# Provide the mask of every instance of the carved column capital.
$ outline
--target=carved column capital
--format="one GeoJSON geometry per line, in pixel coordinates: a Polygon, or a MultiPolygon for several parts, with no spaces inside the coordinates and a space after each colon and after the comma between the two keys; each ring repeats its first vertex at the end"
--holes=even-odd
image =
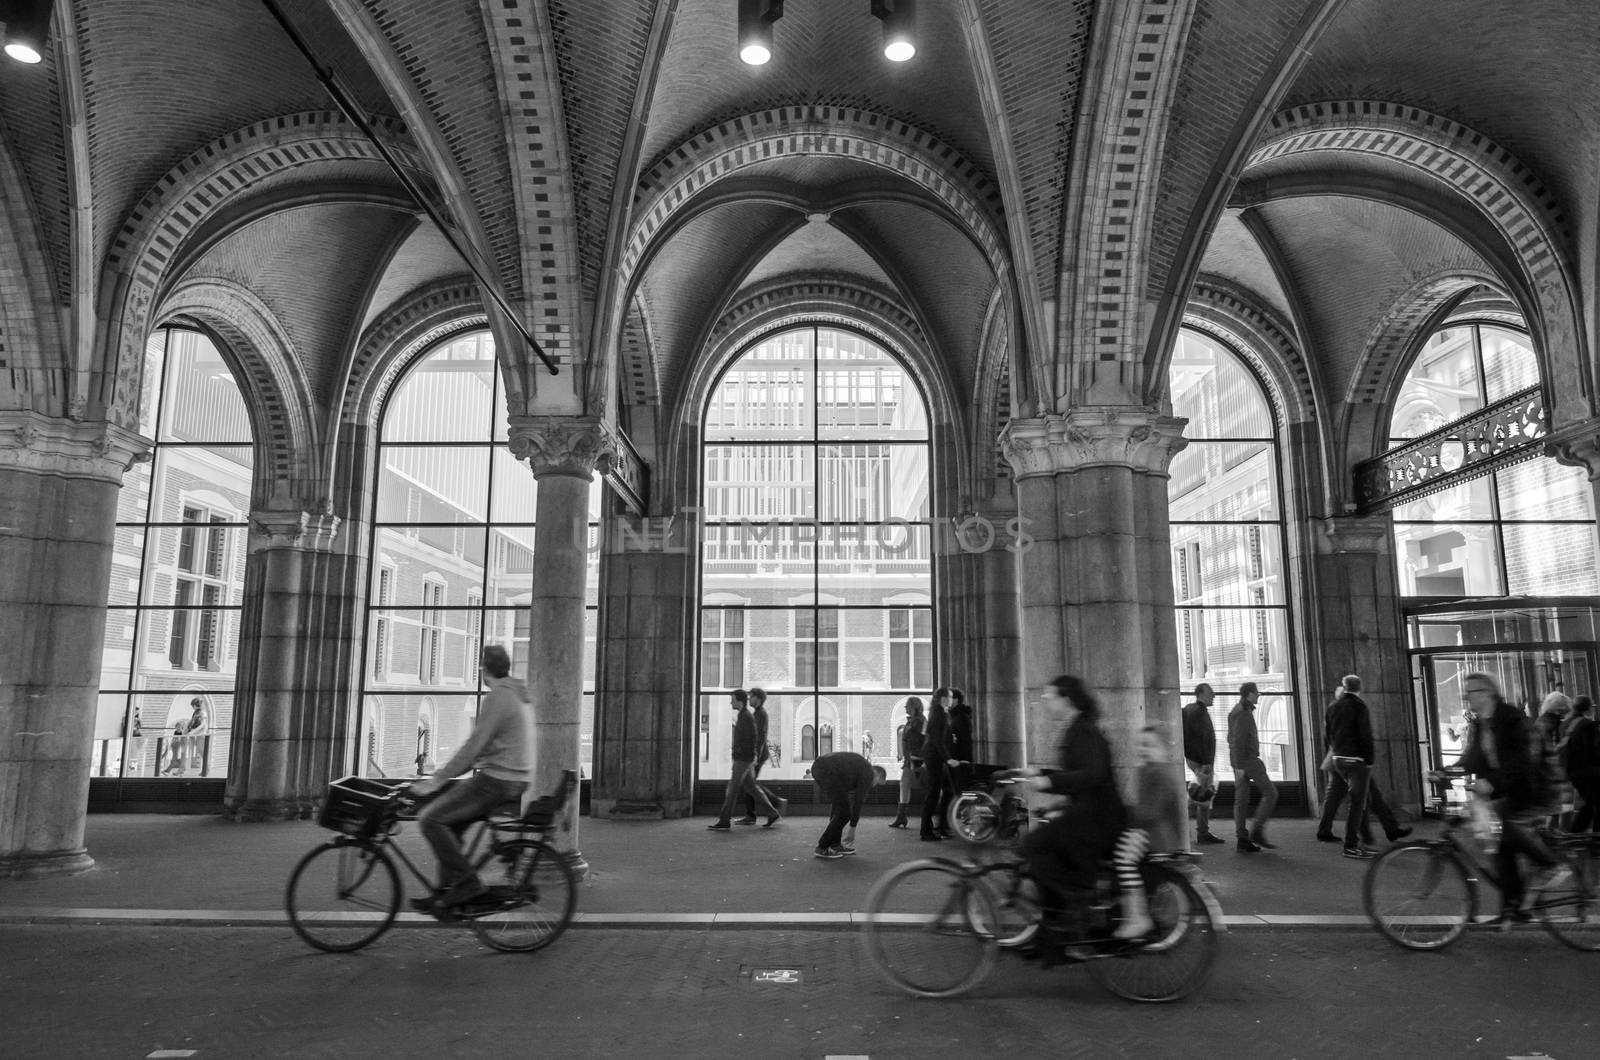
{"type": "Polygon", "coordinates": [[[1565,426],[1552,432],[1545,441],[1545,452],[1562,464],[1583,468],[1591,481],[1600,481],[1600,417],[1565,426]]]}
{"type": "Polygon", "coordinates": [[[1387,513],[1371,516],[1339,516],[1313,520],[1317,530],[1316,549],[1323,554],[1360,553],[1381,553],[1391,550],[1393,529],[1391,517],[1387,513]]]}
{"type": "Polygon", "coordinates": [[[250,518],[252,536],[250,547],[252,551],[268,549],[301,549],[311,551],[330,551],[337,536],[341,521],[339,517],[327,512],[316,513],[295,509],[276,510],[271,509],[252,511],[250,518]]]}
{"type": "Polygon", "coordinates": [[[0,468],[12,469],[60,475],[65,477],[98,479],[120,485],[124,475],[133,464],[148,457],[151,443],[136,432],[106,421],[85,421],[49,416],[26,410],[0,410],[0,468]]]}
{"type": "Polygon", "coordinates": [[[509,418],[509,449],[517,459],[527,461],[536,479],[551,475],[571,476],[591,480],[596,469],[605,473],[618,447],[617,441],[609,427],[595,417],[533,416],[513,416],[509,418]]]}
{"type": "Polygon", "coordinates": [[[1167,475],[1172,458],[1188,444],[1181,433],[1187,419],[1160,415],[1149,408],[1134,406],[1080,406],[1062,414],[1049,413],[1040,417],[1010,421],[1001,433],[1000,445],[1017,478],[1050,475],[1096,466],[1124,466],[1149,474],[1167,475]]]}

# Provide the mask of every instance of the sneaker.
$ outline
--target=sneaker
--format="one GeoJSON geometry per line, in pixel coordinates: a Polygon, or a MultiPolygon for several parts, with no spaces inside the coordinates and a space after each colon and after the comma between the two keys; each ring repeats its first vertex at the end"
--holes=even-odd
{"type": "Polygon", "coordinates": [[[820,846],[814,849],[814,857],[822,859],[838,859],[844,857],[844,853],[840,847],[822,847],[820,846]]]}
{"type": "Polygon", "coordinates": [[[1266,838],[1262,829],[1258,828],[1251,832],[1250,837],[1251,841],[1259,847],[1263,849],[1276,849],[1276,844],[1270,841],[1266,838]]]}
{"type": "Polygon", "coordinates": [[[789,804],[789,800],[785,798],[775,796],[770,800],[780,816],[787,814],[789,804]]]}
{"type": "Polygon", "coordinates": [[[1558,864],[1543,871],[1535,878],[1529,891],[1549,890],[1570,885],[1574,877],[1570,866],[1563,864],[1558,864]]]}
{"type": "Polygon", "coordinates": [[[848,856],[857,854],[856,848],[852,845],[841,843],[837,849],[840,851],[841,856],[848,856]]]}
{"type": "Polygon", "coordinates": [[[1357,847],[1346,846],[1343,850],[1343,857],[1359,860],[1370,860],[1375,856],[1373,852],[1363,847],[1355,846],[1357,847]]]}
{"type": "Polygon", "coordinates": [[[1399,827],[1387,833],[1387,839],[1391,842],[1396,842],[1412,834],[1414,830],[1410,827],[1399,827]]]}
{"type": "Polygon", "coordinates": [[[1197,843],[1202,844],[1221,844],[1226,843],[1224,839],[1209,831],[1201,832],[1197,837],[1197,843]]]}
{"type": "Polygon", "coordinates": [[[1246,853],[1250,853],[1259,852],[1262,848],[1248,836],[1237,836],[1236,846],[1237,852],[1246,853]]]}
{"type": "Polygon", "coordinates": [[[772,827],[781,819],[781,812],[776,812],[770,815],[761,827],[770,829],[772,827]]]}
{"type": "Polygon", "coordinates": [[[1154,922],[1147,914],[1141,917],[1128,917],[1121,922],[1113,933],[1113,938],[1123,941],[1129,941],[1141,938],[1154,930],[1155,926],[1154,922]]]}
{"type": "Polygon", "coordinates": [[[1330,832],[1325,833],[1319,831],[1316,835],[1316,839],[1321,842],[1333,843],[1336,842],[1342,842],[1342,838],[1330,832]]]}
{"type": "Polygon", "coordinates": [[[411,898],[409,902],[411,909],[419,913],[432,914],[435,910],[435,897],[431,894],[427,896],[411,898]]]}
{"type": "Polygon", "coordinates": [[[742,826],[754,826],[757,822],[758,818],[753,815],[748,815],[731,822],[734,824],[742,826]]]}
{"type": "Polygon", "coordinates": [[[731,831],[731,824],[727,821],[719,821],[707,826],[708,830],[717,831],[731,831]]]}
{"type": "Polygon", "coordinates": [[[936,833],[925,833],[920,836],[921,841],[931,841],[935,842],[942,841],[943,837],[936,833]]]}

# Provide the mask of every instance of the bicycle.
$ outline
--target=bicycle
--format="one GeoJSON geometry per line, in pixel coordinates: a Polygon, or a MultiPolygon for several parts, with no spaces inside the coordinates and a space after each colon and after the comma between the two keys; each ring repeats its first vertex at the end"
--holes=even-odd
{"type": "MultiPolygon", "coordinates": [[[[973,786],[952,798],[946,813],[947,824],[953,834],[971,842],[983,844],[994,840],[1019,841],[1031,820],[1028,802],[1014,791],[1015,777],[1010,771],[999,770],[986,777],[975,778],[973,786]]],[[[1043,816],[1041,811],[1032,816],[1043,816]]]]}
{"type": "Polygon", "coordinates": [[[1066,909],[1063,921],[1047,923],[1037,888],[1021,858],[1005,858],[986,862],[928,858],[907,862],[889,871],[874,884],[866,899],[863,944],[869,959],[892,983],[914,996],[952,997],[973,989],[991,972],[1002,949],[1042,957],[1051,963],[1082,963],[1101,986],[1124,999],[1151,1002],[1173,1001],[1186,996],[1203,983],[1216,956],[1223,915],[1214,897],[1194,872],[1188,853],[1148,855],[1139,865],[1154,930],[1139,939],[1121,940],[1112,935],[1120,918],[1120,892],[1111,863],[1102,864],[1094,892],[1066,909]]]}
{"type": "MultiPolygon", "coordinates": [[[[1372,862],[1363,882],[1363,904],[1368,917],[1383,936],[1403,948],[1422,951],[1439,951],[1457,941],[1470,926],[1500,925],[1495,921],[1477,921],[1479,877],[1498,888],[1502,885],[1494,867],[1485,862],[1467,815],[1449,814],[1440,838],[1408,841],[1391,847],[1372,862]]],[[[1535,886],[1529,893],[1527,911],[1561,942],[1583,952],[1600,952],[1600,860],[1600,836],[1541,832],[1544,839],[1571,871],[1570,878],[1535,886]]],[[[1446,774],[1435,773],[1430,778],[1439,783],[1446,774]]]]}
{"type": "MultiPolygon", "coordinates": [[[[329,952],[351,952],[373,943],[394,924],[403,900],[395,858],[432,894],[430,880],[395,841],[404,820],[414,820],[418,800],[410,795],[409,784],[352,776],[331,783],[319,816],[319,824],[340,834],[306,853],[291,873],[286,890],[286,907],[293,930],[312,947],[329,952]]],[[[535,952],[556,940],[573,920],[576,904],[576,878],[566,857],[547,842],[556,819],[578,786],[577,771],[567,770],[556,793],[536,799],[525,812],[510,804],[490,814],[467,842],[466,856],[490,889],[482,898],[433,913],[440,920],[470,927],[487,946],[506,952],[535,952]]]]}

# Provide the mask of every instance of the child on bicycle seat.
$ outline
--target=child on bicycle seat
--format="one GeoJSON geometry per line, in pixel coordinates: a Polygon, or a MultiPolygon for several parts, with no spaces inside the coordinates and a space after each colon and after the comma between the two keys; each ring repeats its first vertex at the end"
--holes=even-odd
{"type": "Polygon", "coordinates": [[[418,824],[439,862],[440,884],[438,896],[414,899],[413,907],[426,912],[463,904],[483,895],[487,890],[462,850],[461,835],[470,824],[483,818],[503,803],[520,801],[532,777],[534,740],[533,717],[526,685],[510,675],[511,659],[503,646],[489,645],[481,653],[481,676],[488,689],[472,732],[455,754],[430,777],[417,782],[411,789],[414,795],[427,795],[469,770],[475,770],[467,780],[453,784],[418,814],[418,824]]]}
{"type": "Polygon", "coordinates": [[[1117,939],[1135,939],[1149,933],[1155,926],[1149,914],[1144,886],[1138,870],[1139,863],[1150,850],[1164,852],[1185,847],[1176,826],[1185,816],[1179,776],[1172,767],[1172,752],[1161,726],[1152,724],[1144,727],[1138,735],[1135,748],[1139,766],[1135,801],[1128,810],[1130,827],[1120,834],[1114,856],[1122,900],[1122,920],[1113,933],[1117,939]]]}

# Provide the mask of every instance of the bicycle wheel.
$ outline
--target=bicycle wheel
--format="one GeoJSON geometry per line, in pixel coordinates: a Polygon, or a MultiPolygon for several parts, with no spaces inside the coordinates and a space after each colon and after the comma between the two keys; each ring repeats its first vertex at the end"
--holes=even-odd
{"type": "Polygon", "coordinates": [[[510,952],[530,952],[544,948],[561,935],[573,919],[576,905],[576,877],[566,857],[542,841],[518,840],[499,845],[480,865],[480,876],[491,889],[488,895],[461,912],[481,940],[494,949],[510,952]]]}
{"type": "Polygon", "coordinates": [[[1104,988],[1124,999],[1146,1002],[1168,1002],[1187,996],[1204,982],[1215,959],[1219,942],[1208,906],[1185,874],[1167,865],[1147,863],[1141,866],[1149,912],[1156,926],[1150,941],[1124,953],[1090,962],[1087,971],[1104,988]]]}
{"type": "Polygon", "coordinates": [[[937,859],[922,859],[900,865],[878,880],[867,896],[863,940],[869,960],[897,986],[915,996],[948,997],[962,993],[979,983],[993,967],[997,952],[994,937],[984,925],[993,925],[996,915],[988,889],[959,864],[937,859]]]}
{"type": "Polygon", "coordinates": [[[330,952],[350,952],[372,943],[393,924],[400,905],[400,882],[396,869],[379,844],[367,840],[342,838],[318,846],[303,857],[290,875],[286,892],[286,909],[292,927],[302,939],[315,948],[330,952]]]}
{"type": "Polygon", "coordinates": [[[986,922],[983,902],[974,902],[968,913],[974,923],[987,929],[1000,948],[1017,948],[1025,945],[1036,936],[1041,925],[1042,909],[1037,888],[1021,869],[1021,862],[999,862],[983,869],[980,878],[988,891],[994,914],[993,919],[986,922]]]}
{"type": "Polygon", "coordinates": [[[1366,913],[1380,933],[1399,946],[1415,950],[1437,950],[1449,945],[1463,934],[1474,913],[1475,893],[1462,866],[1449,847],[1431,843],[1415,843],[1393,846],[1373,861],[1363,881],[1363,899],[1366,913]]]}
{"type": "Polygon", "coordinates": [[[979,843],[989,842],[997,835],[999,822],[999,807],[989,795],[981,792],[963,792],[953,798],[947,811],[947,822],[952,832],[968,841],[979,843]]]}
{"type": "Polygon", "coordinates": [[[1563,852],[1572,873],[1571,877],[1555,885],[1541,888],[1535,897],[1535,910],[1549,932],[1567,946],[1584,952],[1600,952],[1600,893],[1597,889],[1597,866],[1593,851],[1585,846],[1563,852]]]}

